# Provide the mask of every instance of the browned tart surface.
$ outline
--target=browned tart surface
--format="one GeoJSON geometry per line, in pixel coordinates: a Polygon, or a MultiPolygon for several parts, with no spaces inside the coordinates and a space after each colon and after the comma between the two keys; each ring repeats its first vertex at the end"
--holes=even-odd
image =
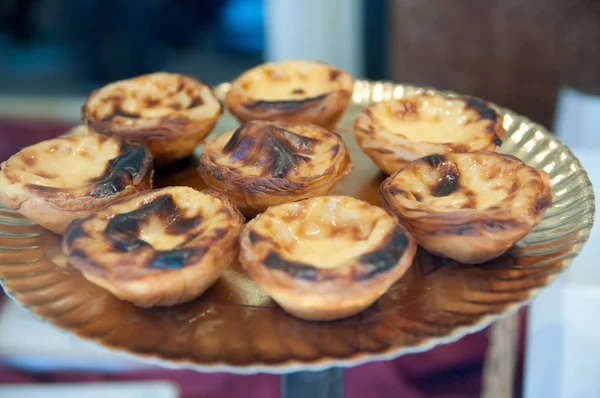
{"type": "Polygon", "coordinates": [[[483,262],[502,253],[523,237],[540,222],[552,202],[552,195],[546,173],[529,166],[513,156],[487,152],[468,154],[431,155],[415,161],[387,179],[380,188],[384,204],[409,225],[419,244],[435,254],[469,263],[483,262]]]}
{"type": "Polygon", "coordinates": [[[228,107],[235,116],[242,122],[256,120],[284,121],[294,123],[312,123],[328,128],[333,128],[344,112],[351,98],[354,86],[354,79],[347,72],[319,62],[300,60],[291,60],[283,62],[263,64],[246,72],[233,81],[231,88],[226,97],[228,107]]]}
{"type": "Polygon", "coordinates": [[[152,166],[152,159],[143,143],[127,141],[87,132],[82,134],[48,140],[23,149],[1,165],[0,178],[0,199],[7,205],[22,212],[28,218],[60,234],[69,222],[74,218],[86,215],[121,198],[143,190],[151,188],[152,166]]]}
{"type": "Polygon", "coordinates": [[[494,150],[501,145],[506,132],[502,126],[502,117],[487,103],[474,97],[449,97],[439,94],[425,94],[371,104],[360,113],[355,122],[355,134],[360,145],[367,155],[387,174],[393,174],[408,163],[421,157],[434,154],[457,153],[494,150]]]}
{"type": "Polygon", "coordinates": [[[382,295],[410,266],[416,247],[410,235],[392,216],[382,209],[351,197],[337,196],[326,196],[272,207],[252,221],[245,227],[241,237],[240,261],[250,276],[289,312],[306,319],[331,319],[340,318],[360,312],[382,295]]]}
{"type": "Polygon", "coordinates": [[[63,249],[72,265],[81,270],[86,278],[112,291],[116,296],[142,306],[167,305],[187,301],[199,295],[216,280],[223,268],[231,263],[237,252],[237,237],[244,219],[224,196],[210,190],[199,192],[187,187],[171,187],[143,193],[115,204],[87,218],[77,220],[70,225],[63,238],[63,249]]]}
{"type": "Polygon", "coordinates": [[[117,135],[147,141],[150,149],[159,164],[168,163],[189,155],[200,142],[212,129],[222,111],[221,105],[209,86],[191,77],[171,73],[159,72],[112,83],[94,91],[87,100],[82,109],[83,120],[89,126],[100,133],[117,135]]]}
{"type": "Polygon", "coordinates": [[[294,125],[281,122],[267,122],[256,121],[245,123],[235,130],[225,133],[212,142],[206,144],[205,150],[200,159],[199,172],[209,186],[227,195],[240,209],[244,214],[250,215],[258,213],[273,205],[326,194],[338,179],[352,171],[352,164],[347,150],[341,138],[336,134],[314,125],[294,125]]]}

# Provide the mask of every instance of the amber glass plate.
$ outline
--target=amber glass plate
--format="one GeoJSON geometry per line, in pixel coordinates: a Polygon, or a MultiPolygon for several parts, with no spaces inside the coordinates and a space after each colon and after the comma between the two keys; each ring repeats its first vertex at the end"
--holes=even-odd
{"type": "MultiPolygon", "coordinates": [[[[498,108],[503,115],[508,135],[500,151],[518,156],[526,162],[549,173],[555,202],[540,225],[506,255],[482,265],[466,265],[432,256],[420,249],[410,270],[388,293],[364,313],[346,320],[322,323],[302,321],[286,314],[246,275],[236,261],[206,294],[192,302],[169,308],[142,309],[118,300],[105,290],[86,281],[77,270],[68,265],[60,249],[60,238],[5,208],[0,209],[0,277],[5,290],[20,304],[48,322],[110,348],[140,356],[164,366],[193,368],[204,371],[226,371],[238,373],[266,372],[279,373],[336,366],[350,366],[373,360],[393,358],[406,353],[427,350],[438,344],[450,342],[484,327],[524,305],[568,267],[589,237],[595,209],[593,188],[585,170],[567,147],[542,127],[517,114],[498,108]]],[[[358,81],[353,103],[339,126],[356,166],[353,173],[341,180],[331,193],[350,195],[379,205],[378,188],[384,177],[377,168],[358,148],[352,130],[352,120],[367,102],[408,95],[424,89],[402,85],[358,81]]],[[[195,156],[156,173],[155,186],[186,185],[199,189],[206,188],[195,170],[197,160],[195,156]]],[[[237,126],[229,113],[224,113],[213,135],[237,126]]],[[[223,85],[216,89],[221,96],[228,86],[223,85]]]]}

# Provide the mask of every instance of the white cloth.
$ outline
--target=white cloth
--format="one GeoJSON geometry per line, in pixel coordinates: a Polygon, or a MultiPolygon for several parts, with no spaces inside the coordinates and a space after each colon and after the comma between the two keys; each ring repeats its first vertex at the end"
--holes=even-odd
{"type": "MultiPolygon", "coordinates": [[[[589,241],[566,274],[534,300],[529,312],[525,365],[524,398],[589,398],[600,397],[600,302],[600,228],[595,225],[589,241]]],[[[587,171],[594,187],[600,186],[600,97],[582,94],[570,89],[563,89],[559,96],[555,132],[572,150],[587,171]]]]}

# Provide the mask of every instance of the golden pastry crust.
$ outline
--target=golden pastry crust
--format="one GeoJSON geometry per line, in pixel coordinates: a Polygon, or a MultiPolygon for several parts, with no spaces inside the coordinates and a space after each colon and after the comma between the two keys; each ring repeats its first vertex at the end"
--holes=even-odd
{"type": "Polygon", "coordinates": [[[70,263],[82,272],[86,279],[108,290],[119,298],[143,307],[167,306],[185,302],[198,297],[216,281],[224,268],[230,264],[238,253],[238,237],[244,221],[242,216],[226,197],[210,190],[200,192],[188,187],[170,187],[140,194],[117,203],[87,218],[74,221],[68,228],[63,238],[63,249],[70,263]]]}
{"type": "Polygon", "coordinates": [[[431,155],[413,162],[383,182],[380,191],[384,204],[408,225],[418,243],[432,254],[453,259],[463,263],[481,263],[499,256],[529,233],[542,219],[546,211],[553,204],[548,174],[527,165],[516,157],[491,152],[468,154],[431,155]]]}
{"type": "Polygon", "coordinates": [[[91,129],[87,126],[83,124],[74,127],[70,130],[63,134],[62,133],[63,138],[65,136],[79,136],[91,134],[98,134],[93,130],[91,129]]]}
{"type": "Polygon", "coordinates": [[[398,223],[393,216],[383,209],[347,196],[327,196],[272,207],[246,225],[241,234],[240,262],[252,279],[265,290],[288,312],[298,317],[309,320],[326,320],[339,319],[354,315],[364,310],[382,296],[406,271],[411,264],[416,250],[416,244],[405,228],[398,223]]]}
{"type": "Polygon", "coordinates": [[[73,129],[77,134],[44,141],[25,148],[0,165],[0,201],[40,225],[58,234],[62,234],[69,223],[74,219],[87,216],[116,201],[148,189],[152,189],[152,158],[144,143],[123,141],[117,138],[89,132],[85,132],[85,128],[73,129]]]}
{"type": "Polygon", "coordinates": [[[155,160],[156,165],[168,164],[190,155],[197,146],[214,127],[222,111],[222,106],[209,86],[191,77],[172,73],[159,72],[109,84],[92,92],[82,109],[82,120],[91,128],[100,133],[145,141],[155,160]]]}
{"type": "Polygon", "coordinates": [[[336,134],[314,125],[294,125],[281,122],[269,122],[255,121],[245,123],[235,130],[226,133],[206,145],[204,152],[201,156],[198,171],[206,183],[212,188],[227,195],[245,216],[254,216],[271,206],[326,194],[340,178],[350,173],[353,167],[349,154],[341,138],[336,134]]]}
{"type": "Polygon", "coordinates": [[[360,147],[380,168],[384,173],[391,175],[412,161],[422,157],[434,154],[461,153],[480,151],[494,151],[501,145],[506,132],[502,125],[503,119],[488,103],[473,97],[449,97],[439,94],[422,93],[414,96],[371,104],[360,112],[354,123],[355,134],[360,147]]]}
{"type": "Polygon", "coordinates": [[[318,125],[327,129],[333,130],[345,111],[353,94],[354,78],[346,72],[320,62],[301,60],[291,60],[283,62],[263,64],[247,71],[233,81],[230,89],[226,95],[227,106],[233,115],[242,122],[255,120],[278,121],[301,124],[308,123],[318,125]]]}

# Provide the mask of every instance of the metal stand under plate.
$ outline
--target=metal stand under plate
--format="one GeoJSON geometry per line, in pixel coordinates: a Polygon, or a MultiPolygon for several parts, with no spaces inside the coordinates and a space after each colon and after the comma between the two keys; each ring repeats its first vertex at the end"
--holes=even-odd
{"type": "Polygon", "coordinates": [[[287,374],[282,376],[282,398],[344,398],[344,370],[340,368],[332,368],[326,370],[313,372],[307,371],[287,374]]]}

